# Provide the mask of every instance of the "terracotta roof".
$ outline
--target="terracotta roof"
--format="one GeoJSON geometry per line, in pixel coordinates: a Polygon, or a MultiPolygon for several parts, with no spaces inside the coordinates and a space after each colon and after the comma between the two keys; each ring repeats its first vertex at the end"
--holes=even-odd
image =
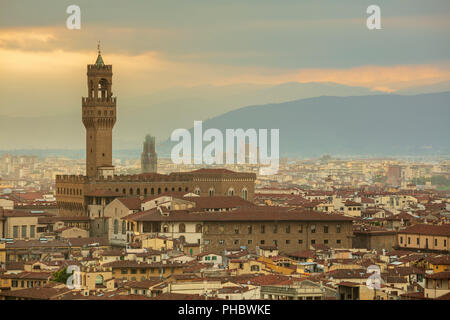
{"type": "Polygon", "coordinates": [[[53,299],[60,295],[71,291],[65,286],[61,288],[47,287],[40,287],[15,290],[12,291],[10,290],[0,292],[0,296],[9,297],[23,298],[27,299],[31,299],[48,300],[53,299]]]}
{"type": "Polygon", "coordinates": [[[205,209],[226,208],[230,208],[245,207],[252,206],[250,207],[256,206],[252,202],[245,200],[238,196],[214,196],[210,197],[184,197],[184,199],[188,201],[195,202],[195,209],[205,209]]]}
{"type": "Polygon", "coordinates": [[[417,224],[412,226],[411,226],[399,231],[399,233],[404,234],[420,234],[425,235],[446,236],[450,236],[450,224],[446,225],[439,225],[421,224],[417,224]]]}
{"type": "Polygon", "coordinates": [[[39,248],[68,248],[68,244],[67,241],[55,240],[46,241],[32,240],[14,240],[14,242],[12,243],[6,243],[6,248],[9,249],[30,248],[36,249],[39,248]]]}
{"type": "Polygon", "coordinates": [[[217,298],[206,297],[195,294],[191,294],[171,293],[163,293],[155,297],[149,298],[152,300],[207,300],[205,299],[212,300],[221,300],[217,298]]]}
{"type": "Polygon", "coordinates": [[[290,257],[305,258],[314,258],[315,256],[314,252],[311,250],[300,250],[302,251],[298,251],[286,254],[286,255],[290,257]]]}
{"type": "Polygon", "coordinates": [[[54,215],[45,212],[41,213],[32,213],[31,211],[7,210],[0,210],[0,217],[7,217],[5,218],[12,217],[45,217],[52,216],[54,215]]]}
{"type": "Polygon", "coordinates": [[[22,273],[12,274],[5,274],[0,276],[0,278],[19,279],[39,280],[48,280],[52,278],[53,272],[20,272],[22,273]]]}
{"type": "Polygon", "coordinates": [[[98,243],[100,247],[101,246],[109,246],[108,239],[100,237],[89,237],[87,238],[66,238],[66,240],[70,242],[71,247],[80,247],[94,244],[98,243]]]}
{"type": "Polygon", "coordinates": [[[119,261],[115,261],[104,264],[102,265],[106,267],[119,268],[162,268],[166,267],[170,268],[171,267],[185,267],[189,265],[185,263],[164,263],[160,262],[154,263],[149,263],[136,261],[126,260],[121,260],[119,261]]]}
{"type": "Polygon", "coordinates": [[[426,260],[430,263],[434,265],[450,265],[450,255],[444,255],[440,256],[428,257],[426,260]]]}
{"type": "Polygon", "coordinates": [[[427,274],[426,273],[425,278],[434,279],[450,279],[450,271],[444,271],[446,272],[442,272],[431,274],[427,274]]]}
{"type": "Polygon", "coordinates": [[[119,201],[130,210],[140,210],[142,201],[140,198],[136,197],[130,197],[126,198],[118,198],[119,201]]]}
{"type": "Polygon", "coordinates": [[[145,211],[137,217],[133,216],[134,221],[350,221],[354,220],[352,218],[341,215],[333,214],[328,214],[306,210],[288,208],[272,207],[246,207],[237,209],[232,211],[222,212],[192,212],[188,213],[185,211],[172,211],[167,215],[162,215],[155,209],[145,211]]]}
{"type": "Polygon", "coordinates": [[[124,287],[129,288],[136,288],[147,289],[151,287],[159,284],[164,282],[164,280],[163,280],[158,277],[153,277],[142,281],[129,281],[124,284],[124,287]]]}

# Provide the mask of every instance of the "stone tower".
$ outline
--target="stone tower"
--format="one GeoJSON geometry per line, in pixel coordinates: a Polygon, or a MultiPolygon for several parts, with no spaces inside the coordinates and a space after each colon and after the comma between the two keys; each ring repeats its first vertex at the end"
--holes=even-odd
{"type": "Polygon", "coordinates": [[[82,120],[86,130],[86,174],[89,180],[101,176],[110,176],[114,175],[114,168],[112,164],[112,130],[116,121],[116,97],[112,97],[112,65],[105,65],[101,56],[100,47],[98,47],[98,56],[95,64],[87,65],[87,74],[88,96],[82,98],[82,120]]]}
{"type": "Polygon", "coordinates": [[[148,135],[147,135],[143,144],[143,151],[141,155],[141,172],[144,173],[149,173],[153,172],[156,173],[157,171],[157,155],[155,149],[155,137],[148,135]]]}

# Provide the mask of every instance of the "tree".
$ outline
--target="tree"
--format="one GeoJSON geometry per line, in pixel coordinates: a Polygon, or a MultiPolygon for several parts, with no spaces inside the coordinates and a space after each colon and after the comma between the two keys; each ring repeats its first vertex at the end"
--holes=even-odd
{"type": "Polygon", "coordinates": [[[58,271],[53,274],[53,279],[51,280],[61,283],[66,283],[68,278],[72,275],[68,273],[67,272],[67,267],[64,267],[64,268],[58,271]]]}

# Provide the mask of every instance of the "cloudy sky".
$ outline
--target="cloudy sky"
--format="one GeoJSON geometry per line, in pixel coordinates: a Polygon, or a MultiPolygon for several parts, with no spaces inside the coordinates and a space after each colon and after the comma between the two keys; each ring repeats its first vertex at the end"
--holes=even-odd
{"type": "MultiPolygon", "coordinates": [[[[34,117],[70,114],[81,109],[80,97],[86,94],[86,64],[95,62],[97,41],[100,40],[105,63],[114,65],[113,91],[123,102],[138,97],[167,93],[171,95],[197,88],[241,88],[245,86],[274,86],[294,82],[335,83],[348,86],[362,87],[374,92],[395,92],[417,87],[450,83],[450,1],[446,0],[380,0],[376,1],[356,0],[314,0],[250,1],[240,0],[142,1],[102,0],[40,1],[0,0],[0,116],[17,117],[34,117]],[[375,3],[381,7],[381,30],[370,30],[366,27],[367,7],[375,3]],[[67,7],[73,3],[81,7],[81,30],[66,29],[67,7]]],[[[144,100],[134,99],[134,105],[152,103],[144,100]]],[[[125,111],[128,105],[124,103],[120,107],[125,111]]],[[[161,112],[160,117],[172,116],[161,112]]]]}

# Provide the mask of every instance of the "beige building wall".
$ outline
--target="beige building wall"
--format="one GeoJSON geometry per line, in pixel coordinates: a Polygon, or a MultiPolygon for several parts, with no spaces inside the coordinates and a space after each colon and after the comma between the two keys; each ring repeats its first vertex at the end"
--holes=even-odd
{"type": "Polygon", "coordinates": [[[424,249],[446,251],[444,250],[450,251],[450,236],[435,236],[429,235],[407,234],[401,233],[397,235],[398,246],[401,248],[418,249],[424,249]]]}

